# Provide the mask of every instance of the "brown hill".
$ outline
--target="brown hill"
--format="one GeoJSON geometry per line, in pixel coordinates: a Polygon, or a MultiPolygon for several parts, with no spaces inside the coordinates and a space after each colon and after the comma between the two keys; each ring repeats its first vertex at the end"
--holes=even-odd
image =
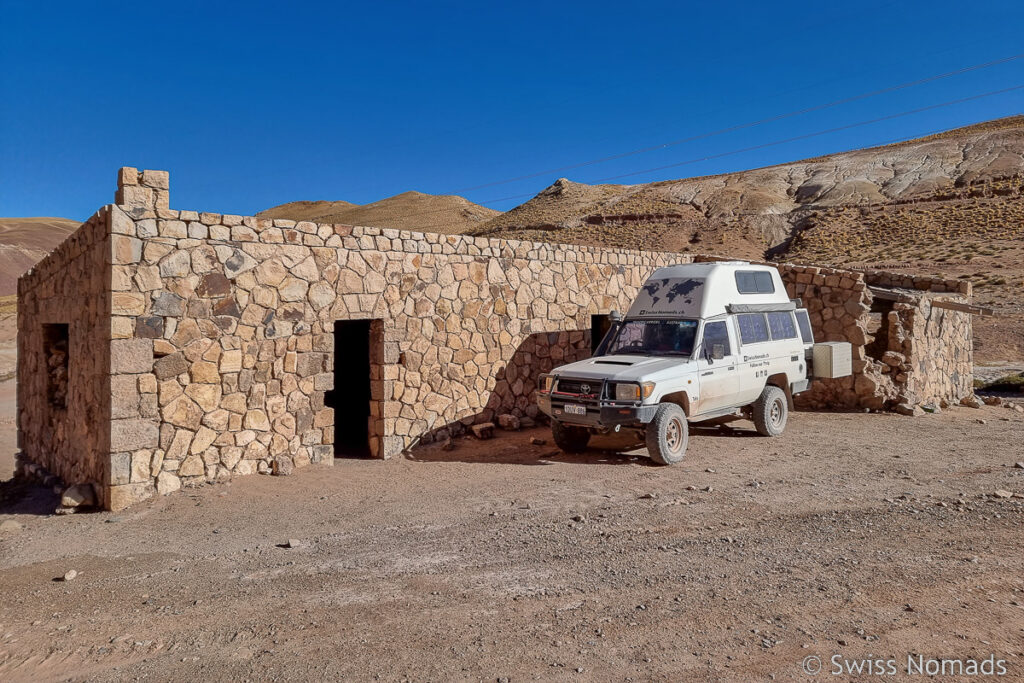
{"type": "Polygon", "coordinates": [[[10,296],[17,293],[17,278],[30,268],[78,227],[81,223],[63,218],[43,217],[30,217],[28,218],[0,218],[0,296],[10,296]]]}
{"type": "Polygon", "coordinates": [[[447,195],[433,195],[410,191],[366,205],[357,205],[346,202],[306,201],[288,203],[259,212],[258,216],[270,218],[283,218],[328,223],[336,223],[455,234],[467,232],[476,228],[500,213],[496,211],[473,203],[459,196],[447,195]]]}
{"type": "Polygon", "coordinates": [[[291,202],[260,211],[257,216],[272,219],[276,218],[300,221],[310,221],[317,222],[317,219],[323,216],[333,214],[357,206],[351,202],[340,201],[299,201],[291,202]]]}
{"type": "Polygon", "coordinates": [[[847,206],[861,206],[957,195],[970,184],[1009,179],[1024,171],[1024,115],[980,124],[898,144],[839,153],[813,159],[735,173],[632,185],[586,185],[561,179],[528,202],[488,221],[472,233],[483,235],[519,235],[597,244],[626,242],[645,247],[687,250],[692,241],[705,251],[709,242],[761,254],[788,241],[810,212],[847,206]],[[724,235],[705,234],[708,230],[728,233],[724,235]]]}

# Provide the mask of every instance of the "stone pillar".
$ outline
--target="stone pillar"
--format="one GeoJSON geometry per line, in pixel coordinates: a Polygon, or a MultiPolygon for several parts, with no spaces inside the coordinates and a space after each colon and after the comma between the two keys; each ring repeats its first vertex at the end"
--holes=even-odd
{"type": "Polygon", "coordinates": [[[157,217],[160,211],[169,209],[169,175],[168,171],[146,170],[139,172],[135,167],[122,167],[119,171],[115,202],[131,216],[136,219],[157,217]]]}

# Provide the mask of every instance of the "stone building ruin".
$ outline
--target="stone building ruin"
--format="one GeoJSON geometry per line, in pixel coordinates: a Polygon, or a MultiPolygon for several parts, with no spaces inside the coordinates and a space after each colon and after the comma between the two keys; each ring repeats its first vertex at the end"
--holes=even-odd
{"type": "MultiPolygon", "coordinates": [[[[556,365],[590,356],[593,335],[612,310],[625,310],[649,274],[658,267],[693,260],[691,255],[538,243],[171,210],[167,172],[122,168],[114,203],[102,208],[18,282],[18,419],[19,475],[57,477],[66,484],[92,484],[100,505],[115,511],[159,493],[259,472],[285,473],[310,464],[332,465],[336,457],[358,454],[387,459],[419,443],[456,434],[503,413],[533,417],[535,377],[556,365]]],[[[809,407],[890,408],[898,404],[956,402],[972,393],[970,283],[775,264],[792,295],[805,300],[818,339],[852,342],[855,376],[821,383],[801,401],[809,407]]]]}

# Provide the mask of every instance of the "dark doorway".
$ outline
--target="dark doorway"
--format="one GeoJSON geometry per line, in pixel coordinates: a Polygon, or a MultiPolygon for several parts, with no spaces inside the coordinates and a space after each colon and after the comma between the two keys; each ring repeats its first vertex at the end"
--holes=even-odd
{"type": "Polygon", "coordinates": [[[611,319],[609,314],[596,314],[591,316],[591,353],[595,353],[598,347],[611,327],[611,319]]]}
{"type": "Polygon", "coordinates": [[[334,441],[335,457],[370,457],[369,434],[369,420],[371,412],[371,381],[370,344],[371,320],[351,320],[334,322],[334,389],[326,393],[325,402],[334,409],[334,441]]]}

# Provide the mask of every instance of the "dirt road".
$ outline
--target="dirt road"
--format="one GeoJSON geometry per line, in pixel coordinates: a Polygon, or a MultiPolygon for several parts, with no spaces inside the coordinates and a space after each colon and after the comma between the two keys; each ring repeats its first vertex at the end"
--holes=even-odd
{"type": "Polygon", "coordinates": [[[38,491],[0,513],[23,528],[0,532],[0,680],[247,679],[270,680],[724,680],[809,680],[799,667],[806,656],[819,656],[827,673],[833,654],[844,656],[1004,658],[1010,680],[1024,677],[1024,469],[1015,469],[1024,435],[1024,417],[1004,408],[977,409],[960,408],[916,419],[877,414],[795,414],[784,437],[767,440],[747,430],[694,432],[685,464],[656,468],[637,455],[595,450],[574,458],[529,443],[544,430],[502,434],[488,442],[461,441],[453,452],[424,447],[411,460],[338,462],[334,468],[309,468],[287,478],[256,476],[156,500],[121,513],[45,516],[46,494],[38,491]],[[73,568],[79,574],[70,582],[55,580],[73,568]],[[1019,495],[1005,500],[991,494],[1004,489],[1019,495]]]}

